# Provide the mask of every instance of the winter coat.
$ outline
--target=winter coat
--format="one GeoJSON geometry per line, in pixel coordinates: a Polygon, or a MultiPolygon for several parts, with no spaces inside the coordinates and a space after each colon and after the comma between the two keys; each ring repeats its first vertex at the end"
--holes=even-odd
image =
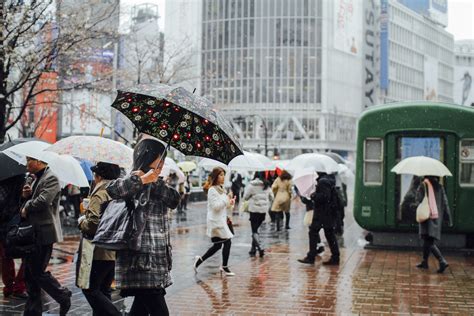
{"type": "MultiPolygon", "coordinates": [[[[106,187],[111,180],[102,180],[101,182],[97,183],[94,189],[89,198],[90,199],[88,208],[85,211],[85,219],[79,224],[79,228],[85,237],[92,240],[96,232],[103,210],[104,210],[102,206],[106,203],[111,200],[109,195],[106,190],[106,187]]],[[[95,247],[93,257],[94,260],[98,260],[115,261],[115,251],[107,250],[99,247],[95,247]]]]}
{"type": "Polygon", "coordinates": [[[275,212],[289,212],[291,205],[291,190],[292,184],[291,180],[283,180],[279,177],[272,183],[272,190],[275,197],[272,204],[271,210],[275,212]]]}
{"type": "Polygon", "coordinates": [[[228,239],[234,236],[230,230],[227,223],[227,210],[231,210],[230,209],[229,199],[224,189],[221,187],[212,186],[208,191],[208,201],[207,205],[208,209],[207,214],[207,236],[212,237],[210,238],[217,237],[223,239],[228,239]]]}
{"type": "Polygon", "coordinates": [[[27,213],[27,218],[30,222],[32,224],[36,226],[40,235],[40,245],[50,245],[54,243],[63,241],[63,237],[59,213],[60,187],[59,181],[52,171],[47,167],[41,177],[37,179],[38,183],[33,185],[34,190],[31,197],[26,203],[24,207],[27,213]]]}
{"type": "Polygon", "coordinates": [[[0,241],[4,240],[8,226],[10,222],[15,216],[19,214],[20,209],[20,205],[21,193],[25,178],[23,174],[18,176],[9,178],[1,181],[0,184],[0,241]]]}
{"type": "MultiPolygon", "coordinates": [[[[419,223],[419,233],[420,237],[427,236],[440,240],[443,221],[447,223],[451,226],[453,225],[451,212],[448,203],[445,191],[442,185],[432,180],[432,184],[438,209],[438,219],[429,219],[424,222],[419,223]]],[[[425,194],[424,185],[422,184],[419,188],[417,196],[418,204],[423,200],[425,194]]]]}
{"type": "Polygon", "coordinates": [[[180,200],[179,192],[169,187],[161,179],[152,184],[143,185],[139,177],[135,176],[126,176],[125,178],[121,178],[111,181],[106,189],[112,199],[129,199],[144,193],[148,190],[148,186],[151,185],[151,191],[150,198],[147,204],[143,206],[138,205],[136,209],[144,213],[146,220],[144,229],[141,238],[140,249],[136,251],[130,250],[122,250],[116,252],[116,263],[115,278],[117,287],[123,290],[146,289],[153,289],[166,288],[172,284],[170,272],[172,267],[172,262],[170,236],[170,226],[168,214],[168,208],[172,209],[176,208],[180,200]]]}
{"type": "Polygon", "coordinates": [[[273,194],[270,188],[264,189],[264,183],[260,179],[256,179],[251,181],[249,186],[246,188],[243,199],[249,203],[248,210],[249,208],[249,212],[256,213],[265,213],[268,211],[271,202],[273,198],[273,194]]]}
{"type": "Polygon", "coordinates": [[[334,228],[336,224],[338,217],[338,208],[333,204],[336,198],[335,181],[331,176],[325,176],[318,178],[316,189],[311,195],[311,200],[313,204],[314,213],[313,218],[312,225],[318,224],[328,228],[334,228]]]}

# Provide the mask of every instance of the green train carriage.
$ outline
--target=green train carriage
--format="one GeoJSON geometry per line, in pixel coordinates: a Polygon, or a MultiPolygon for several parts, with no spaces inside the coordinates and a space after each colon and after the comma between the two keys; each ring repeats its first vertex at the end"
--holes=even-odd
{"type": "Polygon", "coordinates": [[[414,245],[418,243],[416,236],[418,225],[415,220],[415,214],[402,209],[400,205],[411,181],[411,175],[398,175],[390,171],[401,159],[412,156],[426,155],[441,160],[454,175],[443,180],[453,217],[454,227],[443,226],[443,245],[450,247],[473,248],[474,224],[474,109],[459,105],[428,102],[408,102],[376,106],[367,110],[362,114],[358,123],[356,173],[354,197],[354,217],[360,226],[373,233],[375,245],[400,246],[414,245]]]}

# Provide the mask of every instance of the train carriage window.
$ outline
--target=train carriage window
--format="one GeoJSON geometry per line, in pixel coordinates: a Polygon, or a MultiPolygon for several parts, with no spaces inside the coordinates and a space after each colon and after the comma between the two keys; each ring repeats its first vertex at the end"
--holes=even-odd
{"type": "Polygon", "coordinates": [[[365,140],[364,151],[364,184],[373,185],[382,185],[382,178],[383,150],[383,144],[382,139],[376,138],[369,138],[365,140]]]}
{"type": "Polygon", "coordinates": [[[461,140],[460,145],[460,153],[459,157],[460,165],[460,185],[467,186],[474,186],[474,139],[467,140],[461,140]]]}

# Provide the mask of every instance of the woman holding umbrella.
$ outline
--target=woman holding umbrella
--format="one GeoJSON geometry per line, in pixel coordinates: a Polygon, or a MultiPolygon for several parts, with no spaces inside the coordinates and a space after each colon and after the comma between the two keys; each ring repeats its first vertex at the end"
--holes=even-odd
{"type": "Polygon", "coordinates": [[[121,289],[121,296],[135,296],[129,315],[169,315],[165,299],[165,288],[172,284],[170,272],[172,266],[168,211],[177,207],[180,199],[178,192],[167,186],[159,177],[165,158],[165,146],[156,140],[150,139],[144,139],[137,144],[133,153],[133,172],[129,176],[112,181],[107,187],[107,193],[114,199],[133,199],[139,196],[146,196],[149,192],[149,198],[145,204],[141,198],[136,211],[141,211],[145,215],[146,221],[141,237],[141,245],[139,250],[121,250],[116,252],[116,271],[115,276],[117,288],[121,289]]]}
{"type": "Polygon", "coordinates": [[[431,252],[439,262],[439,266],[438,273],[443,273],[449,265],[434,242],[441,240],[442,222],[446,222],[452,227],[452,218],[445,191],[439,180],[441,178],[434,176],[425,176],[423,181],[419,188],[417,196],[420,204],[426,194],[428,198],[430,213],[430,217],[425,221],[419,223],[419,233],[420,237],[423,241],[423,259],[421,263],[417,265],[417,268],[424,269],[428,269],[428,259],[431,252]]]}
{"type": "Polygon", "coordinates": [[[228,261],[230,253],[231,243],[231,239],[234,235],[228,222],[227,211],[232,209],[235,204],[235,197],[230,193],[227,195],[223,186],[225,178],[225,169],[217,167],[212,170],[207,181],[204,186],[204,190],[208,196],[207,230],[207,235],[210,237],[213,244],[202,257],[198,256],[195,258],[194,267],[195,272],[197,272],[197,267],[223,247],[222,254],[222,267],[220,268],[221,274],[224,273],[228,276],[236,275],[228,269],[228,261]]]}

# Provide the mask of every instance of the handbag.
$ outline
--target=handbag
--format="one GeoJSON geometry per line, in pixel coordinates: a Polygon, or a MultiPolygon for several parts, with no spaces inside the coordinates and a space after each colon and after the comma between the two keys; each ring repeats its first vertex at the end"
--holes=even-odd
{"type": "Polygon", "coordinates": [[[249,201],[243,201],[240,205],[239,207],[239,211],[240,213],[249,212],[249,201]]]}
{"type": "Polygon", "coordinates": [[[420,223],[424,222],[430,218],[430,210],[428,198],[428,193],[426,189],[425,185],[423,185],[425,194],[423,199],[416,209],[416,220],[419,224],[420,223]]]}
{"type": "Polygon", "coordinates": [[[314,211],[312,210],[308,211],[307,211],[304,216],[303,222],[305,226],[309,226],[311,225],[314,213],[314,211]]]}
{"type": "Polygon", "coordinates": [[[234,230],[232,221],[229,216],[228,218],[227,216],[227,224],[229,228],[229,230],[230,230],[232,234],[234,234],[234,230]]]}
{"type": "Polygon", "coordinates": [[[110,201],[104,211],[99,222],[96,233],[92,242],[99,247],[110,250],[124,250],[128,249],[135,250],[139,250],[141,242],[137,242],[139,233],[137,219],[138,213],[136,209],[134,200],[120,200],[122,199],[110,201]]]}
{"type": "Polygon", "coordinates": [[[6,256],[10,258],[22,258],[30,256],[38,251],[39,245],[37,242],[37,233],[34,225],[25,220],[21,220],[16,224],[10,225],[7,231],[5,239],[6,256]]]}

